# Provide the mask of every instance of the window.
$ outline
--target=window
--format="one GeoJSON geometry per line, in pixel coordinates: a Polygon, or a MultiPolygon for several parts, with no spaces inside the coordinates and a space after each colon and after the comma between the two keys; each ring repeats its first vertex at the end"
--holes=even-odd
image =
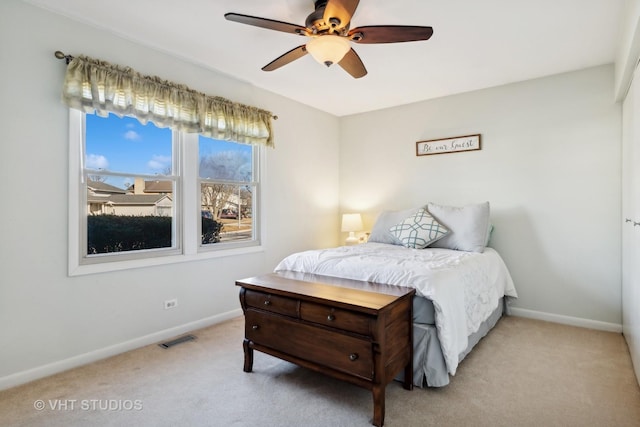
{"type": "Polygon", "coordinates": [[[112,114],[105,118],[92,114],[86,115],[84,159],[81,184],[87,189],[81,192],[86,196],[86,215],[81,216],[80,227],[86,243],[82,247],[82,256],[87,261],[104,254],[121,254],[164,249],[173,253],[180,248],[179,231],[175,225],[180,214],[175,210],[180,196],[177,184],[179,176],[174,154],[176,146],[171,130],[158,128],[151,123],[143,125],[134,118],[128,117],[120,118],[112,114]]]}
{"type": "Polygon", "coordinates": [[[208,222],[205,218],[215,218],[221,226],[220,232],[216,235],[215,230],[201,230],[202,245],[207,246],[221,242],[242,242],[254,239],[254,231],[253,220],[255,208],[254,202],[257,191],[257,183],[254,179],[255,175],[252,146],[217,140],[206,137],[199,136],[198,144],[199,148],[199,180],[202,204],[201,209],[203,217],[202,227],[208,222]]]}
{"type": "Polygon", "coordinates": [[[144,125],[135,118],[110,114],[106,118],[70,109],[70,116],[70,185],[71,205],[78,208],[70,210],[70,274],[126,268],[132,266],[164,263],[169,257],[173,262],[204,256],[218,256],[234,249],[259,246],[257,214],[258,206],[260,148],[157,127],[151,121],[144,125]]]}

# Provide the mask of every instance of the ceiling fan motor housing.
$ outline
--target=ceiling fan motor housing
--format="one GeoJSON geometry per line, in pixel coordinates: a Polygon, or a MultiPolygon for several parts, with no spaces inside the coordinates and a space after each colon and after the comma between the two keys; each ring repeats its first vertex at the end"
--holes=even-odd
{"type": "Polygon", "coordinates": [[[328,0],[317,0],[314,2],[315,10],[306,19],[305,23],[306,27],[312,30],[313,34],[332,33],[336,32],[343,33],[349,29],[349,22],[347,22],[345,26],[338,17],[333,17],[329,18],[329,22],[325,22],[324,16],[325,10],[328,0]]]}

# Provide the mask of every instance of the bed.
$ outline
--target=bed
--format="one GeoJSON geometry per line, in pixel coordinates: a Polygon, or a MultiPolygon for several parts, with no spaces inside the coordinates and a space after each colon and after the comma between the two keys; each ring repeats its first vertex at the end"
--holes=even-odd
{"type": "Polygon", "coordinates": [[[413,304],[413,331],[414,349],[413,384],[419,387],[440,387],[448,384],[451,376],[455,375],[458,365],[477,343],[491,330],[506,311],[510,300],[518,297],[513,281],[503,260],[496,250],[488,246],[492,228],[489,219],[489,203],[454,207],[430,204],[405,211],[383,212],[377,219],[367,243],[357,245],[299,252],[286,257],[276,266],[275,271],[294,271],[416,288],[413,304]]]}

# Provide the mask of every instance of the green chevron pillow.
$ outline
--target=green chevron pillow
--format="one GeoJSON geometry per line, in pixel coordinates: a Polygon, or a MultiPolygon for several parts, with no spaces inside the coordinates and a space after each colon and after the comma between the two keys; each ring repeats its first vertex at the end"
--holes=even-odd
{"type": "Polygon", "coordinates": [[[433,218],[425,208],[420,208],[415,214],[411,215],[399,223],[389,228],[389,232],[399,240],[405,247],[421,249],[426,247],[446,235],[449,230],[433,218]]]}

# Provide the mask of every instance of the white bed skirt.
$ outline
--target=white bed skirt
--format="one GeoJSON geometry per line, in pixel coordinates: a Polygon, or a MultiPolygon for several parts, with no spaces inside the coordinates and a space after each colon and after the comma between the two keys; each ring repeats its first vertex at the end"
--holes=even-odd
{"type": "MultiPolygon", "coordinates": [[[[431,387],[440,387],[448,385],[450,381],[441,347],[440,341],[438,338],[436,325],[413,323],[413,345],[414,349],[413,360],[413,384],[418,387],[422,388],[426,386],[431,387]]],[[[479,330],[468,337],[469,345],[459,356],[460,363],[473,348],[497,323],[504,313],[504,301],[501,301],[495,311],[481,324],[479,330]]],[[[405,372],[401,372],[395,379],[399,381],[403,381],[405,372]]]]}

